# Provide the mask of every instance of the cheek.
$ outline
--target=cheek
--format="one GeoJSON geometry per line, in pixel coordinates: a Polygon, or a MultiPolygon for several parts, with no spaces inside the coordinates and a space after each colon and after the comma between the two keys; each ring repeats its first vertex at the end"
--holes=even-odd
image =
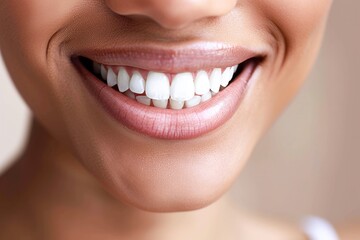
{"type": "Polygon", "coordinates": [[[45,0],[34,0],[22,1],[10,0],[4,2],[0,9],[6,14],[4,27],[2,26],[13,44],[20,48],[24,57],[33,61],[38,61],[37,64],[42,63],[40,64],[44,65],[46,51],[48,43],[51,37],[59,30],[59,26],[66,26],[66,22],[70,22],[71,11],[76,8],[78,1],[72,0],[53,1],[45,0]]]}
{"type": "Polygon", "coordinates": [[[71,21],[70,17],[80,1],[72,0],[53,1],[49,0],[29,0],[25,1],[11,0],[6,1],[1,1],[0,10],[0,29],[3,34],[0,35],[0,45],[3,57],[14,82],[20,92],[35,114],[41,119],[47,118],[58,115],[52,112],[56,103],[55,82],[51,77],[52,74],[47,59],[47,50],[49,42],[53,35],[58,31],[61,26],[67,26],[71,21]]]}
{"type": "Polygon", "coordinates": [[[295,0],[291,1],[285,0],[264,0],[262,2],[264,15],[271,20],[272,24],[276,27],[274,32],[277,38],[279,52],[278,54],[280,61],[277,69],[273,75],[275,81],[269,81],[263,89],[261,94],[265,99],[263,103],[265,118],[274,120],[293,98],[300,88],[307,76],[313,64],[320,46],[326,21],[331,5],[332,1],[328,0],[319,0],[315,1],[309,0],[295,0]]]}
{"type": "Polygon", "coordinates": [[[290,1],[286,0],[260,0],[259,4],[267,17],[273,21],[273,24],[277,26],[282,32],[287,42],[290,43],[301,41],[308,37],[316,30],[322,26],[325,20],[331,6],[332,0],[319,0],[315,1],[311,0],[294,0],[290,1]]]}

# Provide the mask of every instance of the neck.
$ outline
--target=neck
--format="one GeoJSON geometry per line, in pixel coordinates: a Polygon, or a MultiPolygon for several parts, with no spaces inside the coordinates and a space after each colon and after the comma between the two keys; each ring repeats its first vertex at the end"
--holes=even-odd
{"type": "Polygon", "coordinates": [[[6,194],[11,200],[12,209],[18,209],[18,215],[30,221],[32,230],[36,235],[46,234],[45,239],[97,239],[101,238],[110,239],[198,239],[220,239],[216,236],[224,236],[221,229],[229,233],[231,217],[235,217],[231,210],[232,205],[226,196],[215,203],[201,210],[187,212],[167,213],[153,213],[140,210],[124,204],[115,199],[100,186],[94,177],[87,172],[76,158],[58,142],[48,134],[42,126],[34,120],[31,129],[29,142],[24,153],[16,165],[5,174],[2,189],[7,189],[6,194]],[[42,229],[50,229],[46,233],[42,232],[42,229]]]}

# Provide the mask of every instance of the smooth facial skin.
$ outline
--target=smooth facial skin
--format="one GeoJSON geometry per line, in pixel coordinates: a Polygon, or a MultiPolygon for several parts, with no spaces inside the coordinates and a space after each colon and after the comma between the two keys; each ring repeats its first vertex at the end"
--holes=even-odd
{"type": "MultiPolygon", "coordinates": [[[[194,1],[166,0],[64,0],[60,1],[40,0],[17,1],[13,0],[1,0],[0,5],[0,45],[2,54],[15,85],[31,109],[37,121],[68,151],[111,193],[120,201],[140,209],[157,212],[187,211],[202,208],[212,203],[226,192],[242,169],[258,140],[294,96],[309,72],[319,48],[331,0],[238,0],[200,0],[194,1]],[[248,86],[240,105],[231,119],[215,130],[194,139],[180,140],[157,139],[137,133],[124,127],[107,114],[85,87],[70,58],[78,49],[115,47],[133,42],[145,46],[180,46],[201,42],[218,42],[228,44],[238,44],[248,48],[263,49],[266,55],[248,86]]],[[[58,163],[71,166],[68,161],[58,163]]]]}

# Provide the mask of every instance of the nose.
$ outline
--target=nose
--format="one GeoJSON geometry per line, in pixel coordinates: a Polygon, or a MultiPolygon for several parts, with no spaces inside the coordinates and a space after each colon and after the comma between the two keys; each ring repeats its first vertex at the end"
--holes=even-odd
{"type": "Polygon", "coordinates": [[[175,29],[182,28],[200,19],[221,16],[226,14],[232,10],[236,4],[237,0],[105,0],[105,2],[110,9],[117,14],[126,16],[135,15],[145,16],[152,19],[164,28],[175,29]]]}

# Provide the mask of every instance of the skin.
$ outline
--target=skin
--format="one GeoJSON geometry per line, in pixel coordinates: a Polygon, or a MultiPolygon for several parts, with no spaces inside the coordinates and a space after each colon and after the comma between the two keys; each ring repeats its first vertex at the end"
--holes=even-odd
{"type": "Polygon", "coordinates": [[[315,59],[322,37],[332,0],[309,0],[295,1],[273,0],[209,0],[185,1],[146,0],[116,1],[65,0],[61,1],[39,0],[18,1],[1,0],[0,8],[0,46],[6,65],[17,88],[31,109],[34,116],[29,143],[19,161],[0,180],[0,208],[4,212],[0,226],[7,226],[1,233],[9,239],[14,236],[26,236],[30,239],[97,239],[101,236],[110,239],[124,237],[135,239],[163,239],[167,237],[183,239],[207,239],[220,235],[225,239],[263,239],[261,233],[268,239],[305,239],[301,233],[289,226],[236,213],[224,195],[237,177],[259,139],[297,92],[307,75],[315,59]],[[248,47],[259,46],[267,50],[258,79],[251,83],[239,108],[231,119],[217,130],[196,139],[173,141],[155,139],[135,133],[122,127],[102,110],[84,88],[69,56],[79,47],[114,46],[123,42],[140,41],[145,45],[156,42],[184,44],[202,40],[241,44],[248,47]],[[218,224],[219,217],[226,219],[227,224],[218,224]],[[213,229],[207,236],[202,229],[213,229]]]}

